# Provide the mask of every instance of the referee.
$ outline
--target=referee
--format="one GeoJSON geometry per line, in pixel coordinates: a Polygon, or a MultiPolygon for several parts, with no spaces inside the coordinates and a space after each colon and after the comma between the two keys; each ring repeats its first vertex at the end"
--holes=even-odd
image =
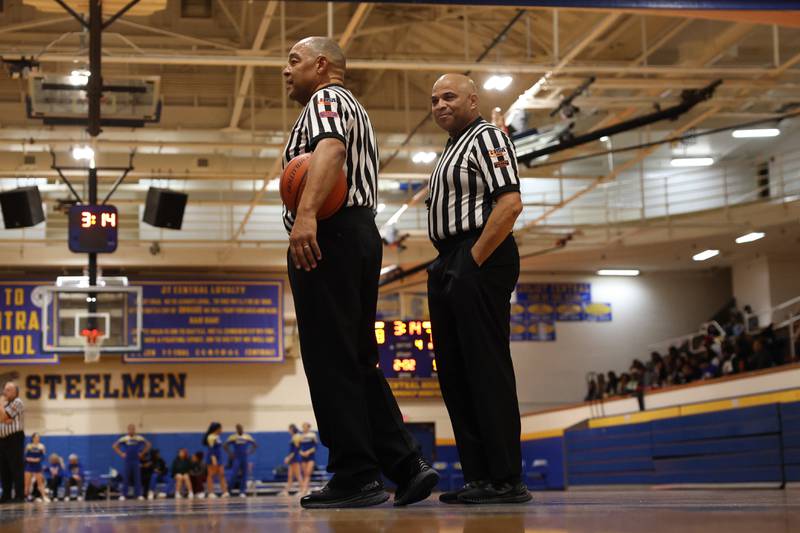
{"type": "Polygon", "coordinates": [[[436,359],[442,394],[451,419],[466,484],[462,489],[443,493],[439,500],[445,503],[524,503],[532,498],[521,478],[520,418],[514,372],[509,345],[510,297],[519,276],[519,254],[511,232],[522,207],[515,151],[507,136],[479,115],[477,91],[472,80],[461,74],[447,74],[438,79],[432,89],[432,113],[436,124],[451,135],[430,177],[428,205],[429,237],[440,254],[428,268],[428,287],[430,314],[436,342],[436,359]]]}
{"type": "Polygon", "coordinates": [[[367,112],[344,85],[346,59],[336,42],[322,37],[309,37],[292,46],[283,72],[289,97],[305,107],[293,127],[283,154],[283,166],[298,155],[312,152],[305,188],[296,213],[284,211],[284,224],[290,233],[288,254],[289,274],[298,323],[301,353],[321,440],[329,449],[328,470],[335,475],[325,487],[300,499],[305,508],[361,507],[381,504],[389,498],[381,482],[381,472],[398,485],[394,505],[407,505],[427,498],[438,481],[438,474],[420,457],[418,445],[405,427],[399,409],[380,368],[374,328],[383,245],[374,220],[377,203],[378,151],[374,132],[367,112]],[[346,205],[331,218],[317,222],[316,214],[344,166],[348,188],[346,205]]]}
{"type": "Polygon", "coordinates": [[[0,478],[2,482],[2,495],[0,503],[24,501],[24,450],[25,446],[24,429],[24,408],[23,403],[19,396],[19,387],[13,382],[7,382],[0,397],[0,478]],[[14,494],[12,499],[12,487],[14,494]]]}

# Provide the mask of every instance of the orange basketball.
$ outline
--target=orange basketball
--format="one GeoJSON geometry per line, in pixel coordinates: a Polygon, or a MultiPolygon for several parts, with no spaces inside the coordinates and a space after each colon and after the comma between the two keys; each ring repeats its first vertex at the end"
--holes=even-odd
{"type": "MultiPolygon", "coordinates": [[[[312,154],[306,153],[293,158],[284,168],[280,181],[280,194],[282,201],[289,211],[294,214],[301,199],[312,154]]],[[[338,179],[317,213],[317,219],[321,220],[331,217],[345,204],[348,189],[346,176],[342,168],[338,179]]]]}

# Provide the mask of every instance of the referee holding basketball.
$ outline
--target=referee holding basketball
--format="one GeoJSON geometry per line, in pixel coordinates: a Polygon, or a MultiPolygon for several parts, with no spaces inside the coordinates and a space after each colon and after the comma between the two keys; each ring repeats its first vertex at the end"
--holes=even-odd
{"type": "Polygon", "coordinates": [[[328,470],[335,475],[325,487],[300,499],[305,508],[361,507],[380,504],[388,499],[380,477],[381,472],[398,485],[394,505],[407,505],[426,498],[438,481],[438,474],[420,457],[418,445],[406,429],[394,397],[380,369],[374,328],[383,245],[374,220],[377,201],[378,151],[374,132],[366,111],[344,85],[346,62],[343,52],[334,41],[321,37],[309,37],[292,46],[283,73],[290,98],[305,106],[291,131],[283,156],[284,167],[296,156],[312,152],[305,187],[295,214],[284,208],[284,224],[290,233],[289,274],[298,323],[302,358],[321,440],[329,449],[328,470]],[[317,222],[317,213],[344,167],[348,190],[345,206],[330,218],[317,222]]]}
{"type": "Polygon", "coordinates": [[[13,382],[7,382],[4,386],[0,400],[0,478],[2,482],[2,497],[0,503],[14,502],[24,502],[24,465],[25,461],[24,412],[23,402],[19,397],[19,387],[13,382]],[[12,487],[14,494],[12,499],[12,487]]]}
{"type": "Polygon", "coordinates": [[[460,74],[447,74],[438,79],[432,89],[432,112],[435,122],[451,135],[433,171],[429,185],[429,237],[440,254],[428,268],[428,287],[430,314],[436,343],[436,359],[442,394],[451,419],[466,484],[462,489],[441,494],[440,500],[445,503],[524,503],[532,498],[521,478],[520,418],[514,372],[509,345],[510,297],[519,276],[519,254],[511,232],[522,207],[515,151],[507,136],[479,115],[477,91],[472,80],[460,74]]]}

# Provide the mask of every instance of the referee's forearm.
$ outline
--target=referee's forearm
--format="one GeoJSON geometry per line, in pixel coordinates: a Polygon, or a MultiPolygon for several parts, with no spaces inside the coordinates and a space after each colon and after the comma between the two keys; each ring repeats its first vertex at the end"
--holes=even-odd
{"type": "Polygon", "coordinates": [[[312,156],[304,189],[298,210],[298,216],[315,216],[332,189],[344,165],[345,159],[345,148],[339,139],[327,138],[319,142],[312,156]]]}
{"type": "Polygon", "coordinates": [[[508,236],[512,231],[515,223],[522,210],[520,194],[516,192],[509,192],[500,196],[485,225],[481,235],[472,248],[472,254],[479,266],[484,263],[495,250],[508,236]]]}

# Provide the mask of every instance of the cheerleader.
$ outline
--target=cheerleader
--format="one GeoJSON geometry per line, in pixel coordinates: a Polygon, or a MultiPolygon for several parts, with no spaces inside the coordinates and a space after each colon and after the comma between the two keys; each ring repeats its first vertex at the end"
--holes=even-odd
{"type": "Polygon", "coordinates": [[[212,422],[209,427],[203,440],[203,444],[207,447],[208,451],[206,460],[207,466],[206,492],[208,498],[212,499],[217,497],[213,489],[213,478],[217,475],[222,493],[221,498],[227,498],[229,496],[222,458],[223,443],[221,438],[222,428],[221,424],[217,422],[212,422]]]}
{"type": "Polygon", "coordinates": [[[24,490],[26,498],[31,499],[31,489],[32,481],[35,480],[37,488],[42,495],[42,499],[46,502],[50,501],[47,495],[47,491],[43,473],[43,466],[42,462],[46,455],[46,447],[41,443],[39,434],[35,432],[32,436],[32,441],[26,446],[25,452],[24,490]]]}
{"type": "Polygon", "coordinates": [[[318,439],[316,433],[311,430],[311,424],[307,422],[302,425],[302,433],[300,441],[300,452],[302,481],[301,484],[301,493],[304,495],[309,492],[309,485],[315,465],[315,456],[317,448],[318,439]]]}
{"type": "Polygon", "coordinates": [[[284,462],[287,466],[287,483],[284,491],[281,492],[280,495],[288,495],[292,488],[293,479],[296,481],[300,489],[302,486],[303,480],[300,467],[301,458],[300,451],[301,439],[302,437],[296,425],[290,424],[288,430],[290,435],[289,452],[285,457],[284,462]]]}

